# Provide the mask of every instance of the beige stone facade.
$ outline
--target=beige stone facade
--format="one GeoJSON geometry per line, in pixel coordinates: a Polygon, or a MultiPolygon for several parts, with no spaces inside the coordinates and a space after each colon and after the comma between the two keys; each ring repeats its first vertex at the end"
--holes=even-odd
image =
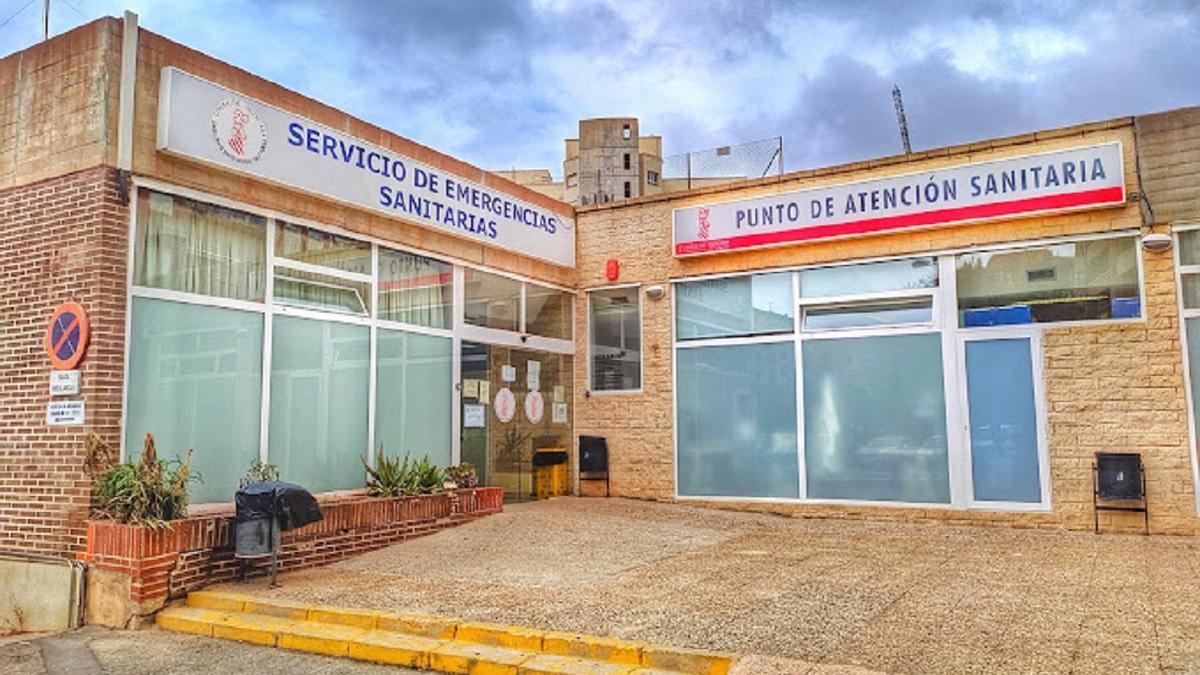
{"type": "MultiPolygon", "coordinates": [[[[1168,233],[1182,215],[1155,222],[1143,218],[1145,202],[1154,202],[1156,190],[1172,197],[1171,205],[1185,204],[1197,194],[1173,192],[1181,173],[1194,180],[1198,159],[1185,162],[1174,149],[1156,159],[1141,157],[1142,181],[1136,148],[1165,146],[1135,135],[1134,119],[1123,119],[792,174],[781,178],[579,208],[578,277],[581,290],[608,286],[604,263],[612,257],[620,261],[620,283],[665,286],[688,277],[942,252],[1107,232],[1168,233]],[[1122,143],[1128,201],[1123,207],[1019,218],[682,259],[672,256],[672,209],[913,172],[1113,141],[1122,143]],[[1167,169],[1187,163],[1189,171],[1167,169]]],[[[1009,513],[981,509],[892,507],[871,505],[721,500],[714,506],[781,512],[803,517],[840,517],[976,523],[1028,527],[1087,529],[1092,527],[1092,462],[1096,451],[1141,452],[1147,469],[1151,531],[1190,535],[1198,530],[1185,370],[1182,358],[1176,272],[1172,253],[1138,251],[1143,263],[1145,304],[1141,322],[1062,325],[1046,324],[1041,328],[1050,474],[1050,511],[1039,513],[1009,513]]],[[[585,396],[579,401],[576,433],[606,436],[610,445],[614,494],[661,500],[676,500],[673,377],[673,319],[669,295],[660,301],[643,298],[643,391],[585,396]]],[[[1120,529],[1140,529],[1141,515],[1103,513],[1101,526],[1120,529]]],[[[580,293],[577,311],[577,354],[586,351],[586,293],[580,293]]],[[[1167,115],[1191,115],[1187,129],[1159,120],[1156,126],[1193,139],[1197,128],[1194,111],[1167,115]]],[[[576,381],[586,382],[586,358],[576,360],[576,381]]]]}

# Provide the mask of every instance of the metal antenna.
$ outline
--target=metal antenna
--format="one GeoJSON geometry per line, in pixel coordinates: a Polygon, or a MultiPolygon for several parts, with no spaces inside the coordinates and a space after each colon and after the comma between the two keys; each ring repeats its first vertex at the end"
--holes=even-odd
{"type": "Polygon", "coordinates": [[[50,0],[44,0],[43,21],[43,41],[48,40],[49,32],[50,0]]]}
{"type": "Polygon", "coordinates": [[[902,100],[901,91],[898,85],[894,85],[892,94],[893,98],[902,142],[905,154],[911,154],[912,151],[910,141],[908,128],[902,100]]]}

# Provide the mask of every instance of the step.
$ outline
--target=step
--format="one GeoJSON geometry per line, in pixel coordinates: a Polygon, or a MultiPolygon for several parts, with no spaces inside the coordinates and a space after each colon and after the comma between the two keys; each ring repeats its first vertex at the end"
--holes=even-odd
{"type": "Polygon", "coordinates": [[[159,611],[157,622],[163,629],[320,654],[450,673],[518,675],[527,674],[663,675],[685,673],[726,675],[737,658],[733,654],[668,647],[633,641],[475,621],[465,621],[438,616],[322,606],[227,592],[200,591],[189,594],[186,604],[159,611]]]}

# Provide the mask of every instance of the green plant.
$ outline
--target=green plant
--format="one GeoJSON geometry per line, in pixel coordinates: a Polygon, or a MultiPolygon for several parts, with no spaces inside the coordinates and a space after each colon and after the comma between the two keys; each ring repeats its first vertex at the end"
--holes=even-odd
{"type": "Polygon", "coordinates": [[[464,461],[455,466],[446,467],[445,474],[446,480],[454,483],[457,487],[466,489],[478,487],[478,477],[475,467],[470,463],[464,461]]]}
{"type": "Polygon", "coordinates": [[[250,465],[248,470],[239,482],[239,489],[242,489],[254,483],[263,482],[274,482],[280,480],[280,473],[278,468],[274,465],[268,462],[264,462],[256,458],[250,465]]]}
{"type": "Polygon", "coordinates": [[[362,462],[368,474],[367,488],[372,495],[393,497],[405,495],[426,494],[434,492],[441,488],[444,481],[444,474],[438,467],[430,462],[427,455],[418,461],[411,461],[407,455],[401,460],[395,457],[388,457],[381,446],[376,454],[374,467],[363,458],[362,462]]]}
{"type": "Polygon", "coordinates": [[[167,527],[169,521],[185,517],[188,500],[187,486],[191,481],[201,481],[200,473],[190,471],[189,464],[194,450],[189,449],[184,460],[162,460],[158,458],[153,436],[146,434],[142,456],[137,463],[125,462],[112,465],[98,479],[94,487],[97,506],[95,514],[125,523],[160,528],[167,527]]]}

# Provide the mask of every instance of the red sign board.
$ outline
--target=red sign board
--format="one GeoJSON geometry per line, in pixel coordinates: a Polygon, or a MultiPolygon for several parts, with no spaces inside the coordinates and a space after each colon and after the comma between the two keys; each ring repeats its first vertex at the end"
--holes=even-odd
{"type": "Polygon", "coordinates": [[[51,318],[45,334],[45,349],[54,368],[58,370],[73,370],[83,358],[89,341],[90,327],[86,314],[79,304],[67,301],[56,308],[51,318]]]}

